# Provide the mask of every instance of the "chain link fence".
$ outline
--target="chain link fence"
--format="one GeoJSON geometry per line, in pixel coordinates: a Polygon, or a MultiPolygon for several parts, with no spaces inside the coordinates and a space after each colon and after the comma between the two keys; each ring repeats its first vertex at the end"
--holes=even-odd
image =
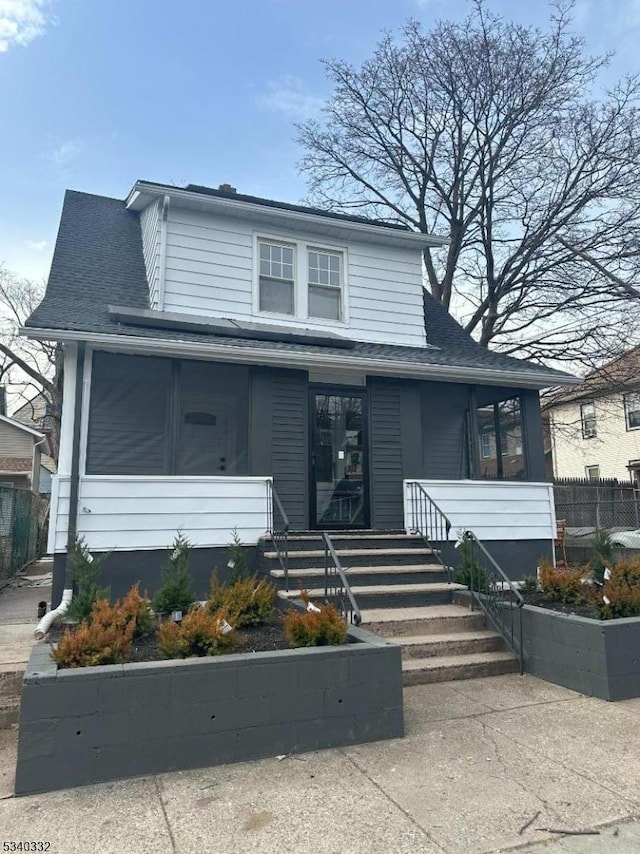
{"type": "Polygon", "coordinates": [[[16,489],[9,487],[0,486],[0,587],[24,566],[44,551],[44,532],[48,510],[48,500],[27,490],[16,489]]]}

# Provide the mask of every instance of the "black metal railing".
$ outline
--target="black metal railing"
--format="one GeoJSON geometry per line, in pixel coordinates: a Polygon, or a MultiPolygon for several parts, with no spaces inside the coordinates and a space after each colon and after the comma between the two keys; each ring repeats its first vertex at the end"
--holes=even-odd
{"type": "Polygon", "coordinates": [[[524,604],[523,598],[519,591],[471,530],[462,531],[459,547],[461,552],[461,562],[457,572],[463,572],[471,594],[472,604],[477,604],[484,613],[486,621],[501,635],[510,649],[519,658],[520,674],[524,672],[522,614],[521,609],[524,604]]]}
{"type": "Polygon", "coordinates": [[[431,550],[434,557],[447,573],[448,582],[451,582],[451,568],[442,555],[441,550],[436,548],[436,543],[448,542],[452,524],[448,518],[428,494],[418,481],[409,481],[411,517],[411,524],[410,529],[412,533],[420,535],[431,550]]]}
{"type": "Polygon", "coordinates": [[[334,605],[340,612],[346,621],[359,626],[362,619],[361,614],[345,573],[329,535],[323,531],[323,538],[325,547],[324,582],[324,589],[325,601],[334,605]]]}
{"type": "Polygon", "coordinates": [[[284,575],[285,591],[289,591],[288,560],[288,550],[290,525],[289,520],[276,491],[272,480],[268,480],[269,493],[268,510],[268,529],[284,575]]]}

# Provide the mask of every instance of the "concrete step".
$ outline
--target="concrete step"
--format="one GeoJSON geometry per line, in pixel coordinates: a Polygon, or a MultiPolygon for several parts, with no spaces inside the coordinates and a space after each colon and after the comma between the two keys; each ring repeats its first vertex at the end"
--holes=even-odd
{"type": "Polygon", "coordinates": [[[9,698],[20,697],[25,665],[2,665],[0,668],[0,702],[5,699],[9,698]]]}
{"type": "MultiPolygon", "coordinates": [[[[371,532],[328,532],[334,546],[337,550],[342,549],[364,548],[377,549],[400,548],[425,548],[425,542],[422,537],[399,532],[371,532]]],[[[297,550],[313,550],[324,549],[324,541],[321,535],[316,532],[308,533],[301,532],[288,535],[289,548],[297,550]]],[[[265,550],[273,550],[271,538],[263,538],[261,542],[265,550]]]]}
{"type": "Polygon", "coordinates": [[[18,724],[19,720],[20,704],[20,698],[0,698],[0,730],[8,729],[18,724]]]}
{"type": "MultiPolygon", "coordinates": [[[[383,609],[413,605],[427,605],[446,604],[450,603],[452,594],[456,589],[461,589],[461,585],[441,583],[425,583],[359,586],[355,584],[351,586],[352,593],[360,609],[377,608],[383,609]]],[[[307,591],[311,599],[323,600],[324,594],[324,587],[311,589],[307,591]]],[[[277,594],[285,599],[294,599],[299,598],[300,591],[291,589],[287,592],[281,591],[277,594]]]]}
{"type": "Polygon", "coordinates": [[[405,686],[500,675],[519,671],[519,664],[516,656],[509,652],[486,652],[461,655],[403,659],[403,682],[405,686]]]}
{"type": "Polygon", "coordinates": [[[468,607],[452,604],[443,604],[424,607],[390,608],[380,609],[362,609],[362,626],[368,630],[389,638],[401,638],[405,636],[441,635],[453,632],[476,631],[484,629],[485,621],[481,611],[471,611],[468,607]]]}
{"type": "MultiPolygon", "coordinates": [[[[351,567],[414,565],[424,564],[435,553],[430,549],[423,547],[419,548],[404,547],[400,548],[353,548],[335,549],[343,567],[351,567]]],[[[290,549],[288,553],[289,565],[299,568],[324,567],[325,561],[325,554],[324,549],[302,550],[290,549]]],[[[263,560],[267,565],[273,562],[275,569],[279,564],[278,552],[268,551],[263,554],[263,560]]]]}
{"type": "MultiPolygon", "coordinates": [[[[448,582],[448,573],[438,564],[419,564],[404,566],[382,566],[350,567],[345,569],[345,573],[351,584],[374,585],[408,584],[418,580],[429,582],[448,582]]],[[[322,587],[324,583],[324,567],[317,567],[299,568],[289,568],[288,574],[290,586],[308,586],[322,587]]],[[[278,568],[270,570],[270,576],[274,581],[282,586],[285,576],[284,570],[278,568]]]]}
{"type": "Polygon", "coordinates": [[[403,636],[395,639],[402,649],[403,659],[457,656],[488,652],[504,651],[505,646],[503,638],[497,633],[489,630],[455,632],[439,635],[435,634],[429,635],[403,636]]]}

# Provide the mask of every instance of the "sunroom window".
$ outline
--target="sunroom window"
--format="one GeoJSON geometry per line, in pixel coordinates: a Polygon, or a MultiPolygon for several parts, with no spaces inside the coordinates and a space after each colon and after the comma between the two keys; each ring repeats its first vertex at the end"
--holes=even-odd
{"type": "Polygon", "coordinates": [[[294,289],[295,285],[295,246],[260,240],[259,245],[259,310],[265,312],[289,315],[293,315],[295,311],[294,289]]]}
{"type": "Polygon", "coordinates": [[[308,313],[310,317],[341,321],[342,311],[342,257],[340,253],[315,250],[308,251],[308,313]]]}

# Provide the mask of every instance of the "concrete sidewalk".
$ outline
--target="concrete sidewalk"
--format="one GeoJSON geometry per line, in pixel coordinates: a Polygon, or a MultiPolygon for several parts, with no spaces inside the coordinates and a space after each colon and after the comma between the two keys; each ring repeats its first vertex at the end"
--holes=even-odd
{"type": "Polygon", "coordinates": [[[0,734],[0,842],[23,839],[50,842],[52,854],[175,852],[185,854],[206,852],[280,854],[308,852],[315,854],[434,854],[472,854],[522,848],[532,854],[568,852],[575,854],[629,854],[640,851],[640,824],[632,820],[640,813],[640,701],[608,704],[529,677],[508,676],[413,687],[405,690],[407,733],[406,739],[276,759],[164,775],[16,799],[11,797],[16,733],[0,734]],[[559,837],[544,828],[571,830],[600,829],[600,835],[559,837]]]}

